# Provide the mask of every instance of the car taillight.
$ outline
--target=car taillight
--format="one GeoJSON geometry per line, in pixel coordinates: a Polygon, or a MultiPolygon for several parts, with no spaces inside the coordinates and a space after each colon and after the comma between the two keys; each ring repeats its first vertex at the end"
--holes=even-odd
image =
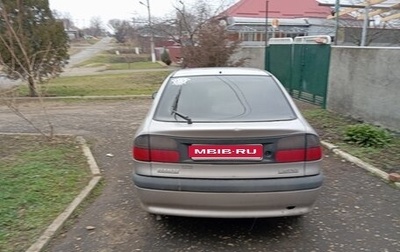
{"type": "Polygon", "coordinates": [[[176,141],[170,138],[162,136],[141,135],[134,140],[134,144],[132,154],[134,159],[139,161],[152,162],[161,162],[174,163],[179,162],[180,158],[178,150],[176,141]]]}
{"type": "Polygon", "coordinates": [[[275,161],[279,163],[293,162],[312,161],[318,160],[322,158],[322,149],[320,145],[319,138],[314,135],[306,134],[308,135],[303,135],[293,136],[285,138],[280,139],[277,144],[277,150],[275,154],[275,161]]]}

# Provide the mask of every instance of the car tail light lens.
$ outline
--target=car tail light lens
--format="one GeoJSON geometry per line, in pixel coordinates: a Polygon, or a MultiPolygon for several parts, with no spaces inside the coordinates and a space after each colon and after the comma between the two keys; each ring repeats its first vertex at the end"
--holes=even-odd
{"type": "Polygon", "coordinates": [[[180,158],[177,146],[177,142],[170,138],[162,136],[141,135],[137,137],[134,141],[133,151],[132,154],[134,159],[139,161],[152,162],[161,162],[174,163],[179,162],[180,158]]]}
{"type": "Polygon", "coordinates": [[[322,157],[322,148],[321,148],[318,136],[309,134],[305,135],[292,136],[285,138],[280,139],[277,144],[277,150],[275,154],[275,158],[276,162],[281,163],[294,162],[311,161],[320,160],[322,157]]]}

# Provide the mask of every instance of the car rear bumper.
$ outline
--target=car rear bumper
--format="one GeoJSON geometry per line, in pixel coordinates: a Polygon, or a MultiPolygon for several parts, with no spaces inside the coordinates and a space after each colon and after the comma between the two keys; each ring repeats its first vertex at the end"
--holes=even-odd
{"type": "Polygon", "coordinates": [[[225,218],[242,218],[294,216],[305,214],[311,211],[320,191],[320,188],[299,191],[243,193],[222,193],[200,192],[167,191],[159,190],[153,190],[136,187],[143,207],[145,211],[155,214],[194,217],[225,218]]]}
{"type": "Polygon", "coordinates": [[[140,188],[154,190],[182,191],[195,192],[217,192],[221,193],[228,192],[238,193],[251,192],[269,192],[292,191],[314,189],[320,187],[323,182],[323,177],[322,173],[309,176],[283,178],[251,179],[201,179],[181,178],[161,177],[145,176],[134,173],[133,176],[133,181],[136,186],[140,188]]]}
{"type": "Polygon", "coordinates": [[[207,180],[149,177],[134,174],[133,179],[143,207],[147,211],[154,214],[199,217],[236,218],[273,217],[301,215],[310,212],[318,196],[323,180],[322,174],[312,176],[292,178],[236,180],[222,179],[207,180]]]}

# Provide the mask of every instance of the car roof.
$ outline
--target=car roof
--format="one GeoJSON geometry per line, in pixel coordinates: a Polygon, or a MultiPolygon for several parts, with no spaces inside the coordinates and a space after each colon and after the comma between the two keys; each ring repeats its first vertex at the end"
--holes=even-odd
{"type": "Polygon", "coordinates": [[[210,75],[208,76],[221,75],[248,75],[261,76],[259,75],[267,76],[271,76],[271,74],[263,70],[254,68],[231,67],[211,67],[209,68],[188,68],[179,70],[175,72],[172,76],[173,77],[177,77],[198,76],[203,76],[210,75]]]}

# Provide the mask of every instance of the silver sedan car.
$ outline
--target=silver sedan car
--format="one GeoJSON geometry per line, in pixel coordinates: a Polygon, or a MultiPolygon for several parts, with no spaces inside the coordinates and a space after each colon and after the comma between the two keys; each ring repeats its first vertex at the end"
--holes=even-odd
{"type": "Polygon", "coordinates": [[[245,68],[194,68],[178,70],[167,77],[154,98],[153,104],[142,124],[135,134],[132,154],[134,161],[133,181],[144,210],[154,214],[199,217],[236,218],[270,217],[302,215],[311,211],[324,181],[320,168],[322,153],[318,135],[303,117],[284,88],[276,78],[268,72],[257,69],[245,68]]]}

